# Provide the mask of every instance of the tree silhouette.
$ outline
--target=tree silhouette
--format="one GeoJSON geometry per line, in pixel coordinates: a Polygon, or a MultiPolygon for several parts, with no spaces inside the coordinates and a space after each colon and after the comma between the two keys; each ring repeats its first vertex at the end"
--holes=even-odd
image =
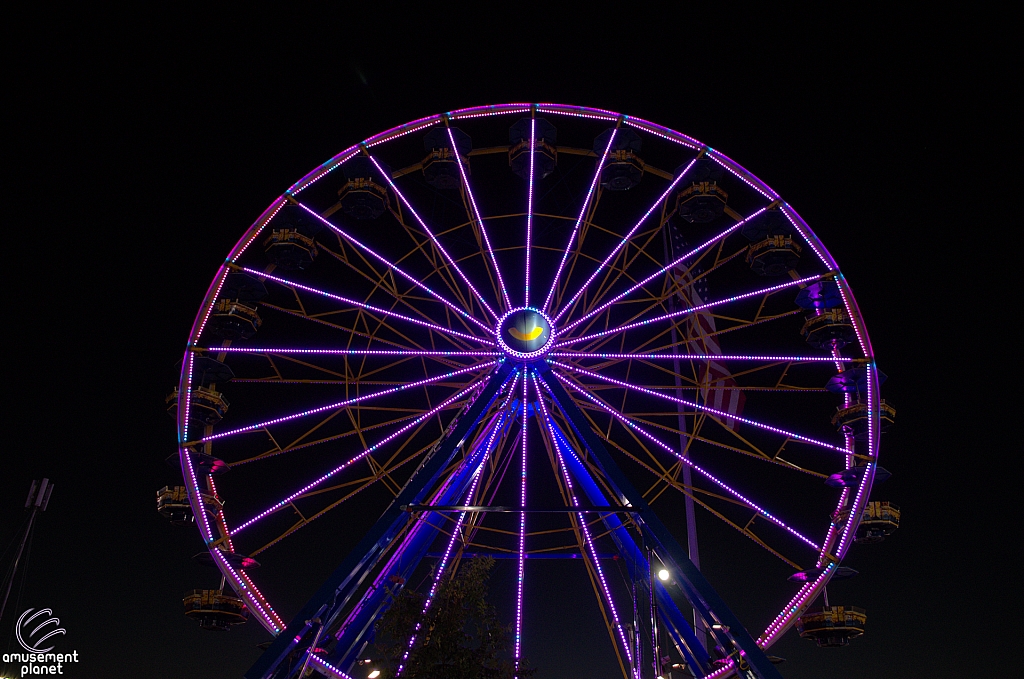
{"type": "Polygon", "coordinates": [[[524,668],[517,673],[512,660],[512,625],[502,625],[493,607],[487,600],[489,576],[495,560],[487,557],[463,560],[452,577],[444,576],[428,609],[424,613],[425,595],[405,588],[375,625],[375,647],[383,658],[382,679],[395,677],[401,665],[401,679],[511,679],[515,677],[530,677],[536,670],[524,668]],[[415,634],[415,640],[410,650],[409,642],[415,634]],[[402,657],[408,650],[410,655],[403,662],[402,657]]]}

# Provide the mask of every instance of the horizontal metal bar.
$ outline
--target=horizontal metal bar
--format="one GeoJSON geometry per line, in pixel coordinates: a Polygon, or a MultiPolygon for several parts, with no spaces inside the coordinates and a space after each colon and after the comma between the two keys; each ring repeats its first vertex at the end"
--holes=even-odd
{"type": "MultiPolygon", "coordinates": [[[[516,552],[464,552],[460,557],[464,559],[473,558],[482,558],[489,557],[495,559],[518,559],[520,555],[516,552]]],[[[579,552],[574,553],[527,553],[523,556],[528,559],[569,559],[584,560],[584,557],[579,552]]],[[[605,559],[618,560],[622,558],[619,554],[608,553],[610,554],[598,554],[598,559],[605,559]]],[[[444,558],[444,552],[429,552],[425,554],[425,558],[444,558]]]]}
{"type": "Polygon", "coordinates": [[[410,504],[401,506],[402,511],[409,512],[479,512],[502,513],[628,513],[639,513],[641,510],[619,506],[574,507],[563,506],[557,507],[529,507],[499,506],[457,505],[419,505],[410,504]]]}

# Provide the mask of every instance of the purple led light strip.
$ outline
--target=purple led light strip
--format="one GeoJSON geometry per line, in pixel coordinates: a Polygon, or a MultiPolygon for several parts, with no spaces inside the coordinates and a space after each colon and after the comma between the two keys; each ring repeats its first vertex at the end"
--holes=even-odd
{"type": "Polygon", "coordinates": [[[286,192],[287,195],[294,196],[326,175],[340,166],[359,153],[359,146],[355,145],[339,153],[310,172],[289,188],[286,192]]]}
{"type": "Polygon", "coordinates": [[[234,584],[245,598],[257,609],[257,613],[262,615],[270,624],[276,633],[284,629],[285,623],[266,601],[263,596],[243,571],[236,571],[226,560],[221,550],[213,548],[214,558],[234,576],[234,584]]]}
{"type": "Polygon", "coordinates": [[[779,428],[735,415],[666,394],[661,393],[639,386],[601,375],[585,369],[551,360],[551,365],[582,374],[625,388],[630,389],[712,414],[727,420],[733,420],[782,435],[794,440],[815,445],[831,450],[846,453],[845,448],[837,446],[779,428]]]}
{"type": "MultiPolygon", "coordinates": [[[[183,401],[183,417],[179,412],[179,417],[182,417],[182,435],[179,444],[184,444],[188,439],[188,428],[190,415],[191,385],[195,353],[188,352],[188,364],[185,383],[179,387],[179,402],[183,401]]],[[[188,464],[189,469],[191,469],[191,462],[189,459],[188,464]]]]}
{"type": "Polygon", "coordinates": [[[475,323],[489,333],[494,330],[477,319],[467,311],[451,302],[428,286],[423,283],[364,244],[311,209],[303,204],[299,203],[300,207],[336,233],[360,249],[364,251],[407,280],[415,286],[433,297],[455,312],[460,316],[475,323]]]}
{"type": "Polygon", "coordinates": [[[590,203],[611,147],[618,132],[618,127],[612,129],[610,137],[602,156],[598,161],[594,176],[584,200],[579,215],[569,238],[545,301],[541,311],[547,314],[552,297],[557,286],[562,271],[567,260],[568,255],[590,203]]]}
{"type": "MultiPolygon", "coordinates": [[[[228,531],[224,514],[222,505],[217,514],[218,521],[223,529],[225,535],[228,548],[230,552],[235,552],[235,547],[229,535],[227,535],[228,531]]],[[[207,476],[207,480],[212,491],[215,497],[219,498],[219,494],[217,490],[213,476],[207,476]]]]}
{"type": "Polygon", "coordinates": [[[761,209],[694,249],[632,286],[617,296],[593,310],[574,322],[565,327],[562,331],[563,333],[596,315],[613,304],[645,285],[667,271],[718,241],[725,238],[749,220],[763,213],[768,208],[761,209]]]}
{"type": "MultiPolygon", "coordinates": [[[[836,537],[840,532],[835,523],[828,522],[828,531],[825,535],[825,539],[821,546],[821,552],[814,566],[820,568],[827,562],[826,554],[834,546],[836,537]]],[[[854,463],[853,454],[853,436],[846,434],[846,448],[847,452],[846,461],[847,468],[852,467],[854,463]]],[[[836,511],[842,509],[850,499],[850,491],[849,486],[845,486],[836,506],[836,511]]],[[[843,359],[838,348],[834,347],[831,352],[836,361],[836,373],[843,373],[843,359]]],[[[843,408],[849,408],[852,400],[850,392],[846,391],[843,395],[843,408]]]]}
{"type": "Polygon", "coordinates": [[[207,306],[203,314],[202,321],[198,324],[198,328],[193,328],[191,343],[195,343],[201,337],[223,285],[226,280],[227,266],[221,266],[215,279],[207,293],[207,306]]]}
{"type": "MultiPolygon", "coordinates": [[[[395,674],[396,677],[400,677],[417,638],[422,625],[422,618],[428,611],[432,603],[448,563],[454,545],[457,539],[467,513],[463,511],[459,515],[441,560],[438,565],[433,582],[421,611],[420,619],[415,626],[399,665],[395,674]]],[[[467,493],[465,503],[471,505],[481,475],[480,473],[489,455],[496,434],[503,424],[505,414],[503,411],[492,429],[484,447],[481,457],[473,474],[473,480],[467,493]]],[[[510,395],[515,388],[515,381],[513,383],[510,395]]]]}
{"type": "Polygon", "coordinates": [[[577,352],[551,352],[547,355],[551,357],[576,358],[666,360],[711,360],[718,361],[729,360],[763,362],[853,362],[857,360],[853,358],[813,356],[790,356],[691,354],[635,353],[599,353],[577,352]]]}
{"type": "MultiPolygon", "coordinates": [[[[867,463],[863,473],[853,502],[835,555],[841,559],[845,553],[850,538],[855,532],[856,527],[860,522],[860,517],[863,507],[863,502],[867,500],[865,494],[869,491],[874,475],[874,467],[873,463],[867,463]]],[[[878,412],[873,409],[873,382],[875,378],[873,362],[866,364],[867,380],[866,396],[869,410],[867,411],[869,455],[875,451],[874,430],[874,418],[878,412]]]]}
{"type": "Polygon", "coordinates": [[[477,386],[473,383],[437,406],[365,450],[302,488],[269,508],[233,529],[230,534],[235,535],[254,523],[285,506],[289,503],[356,462],[362,459],[378,448],[431,417],[438,412],[471,391],[477,386]]]}
{"type": "Polygon", "coordinates": [[[846,288],[845,276],[839,273],[836,277],[837,282],[840,283],[839,287],[847,315],[852,321],[858,341],[865,356],[872,356],[870,348],[866,342],[860,328],[860,321],[859,317],[854,315],[846,288]]]}
{"type": "MultiPolygon", "coordinates": [[[[499,317],[476,289],[423,220],[395,184],[391,177],[383,171],[374,156],[366,155],[371,161],[389,184],[391,188],[414,217],[421,227],[429,237],[436,248],[441,252],[443,256],[484,308],[496,319],[499,317]]],[[[452,148],[453,153],[458,155],[458,148],[452,148]]]]}
{"type": "MultiPolygon", "coordinates": [[[[522,617],[524,581],[526,518],[526,512],[520,512],[517,594],[514,652],[514,665],[515,675],[518,679],[521,665],[522,617]]],[[[521,479],[520,496],[520,507],[526,507],[527,450],[528,382],[524,373],[522,399],[521,403],[522,413],[521,479]]]]}
{"type": "MultiPolygon", "coordinates": [[[[215,540],[203,502],[202,495],[190,454],[186,451],[179,449],[179,457],[184,459],[183,472],[189,483],[189,495],[194,515],[200,516],[199,527],[205,543],[209,545],[215,540]]],[[[267,630],[275,634],[285,625],[268,605],[269,613],[262,607],[265,599],[246,577],[244,581],[238,575],[223,559],[221,554],[220,560],[234,578],[234,584],[256,611],[267,630]]],[[[183,414],[179,413],[179,417],[184,417],[183,436],[187,436],[187,424],[189,412],[191,388],[194,364],[194,353],[189,352],[184,384],[185,389],[183,414]]],[[[227,534],[227,525],[221,511],[220,518],[224,529],[227,534]]]]}
{"type": "MultiPolygon", "coordinates": [[[[512,308],[504,282],[483,220],[481,216],[472,191],[463,163],[461,155],[456,152],[455,154],[461,177],[474,215],[479,226],[498,281],[500,291],[505,304],[505,309],[508,310],[512,308]]],[[[449,126],[447,130],[452,149],[456,149],[453,132],[449,126]]]]}
{"type": "Polygon", "coordinates": [[[789,526],[784,522],[692,461],[688,456],[684,456],[627,417],[618,412],[587,392],[579,388],[563,376],[556,374],[556,377],[606,412],[625,426],[639,433],[742,502],[749,508],[791,534],[817,551],[821,550],[820,546],[789,526]]]}
{"type": "Polygon", "coordinates": [[[260,234],[266,225],[288,202],[283,196],[277,199],[257,220],[250,229],[251,234],[247,233],[248,239],[245,235],[237,244],[228,259],[229,262],[236,262],[252,243],[260,234]]]}
{"type": "Polygon", "coordinates": [[[494,106],[476,107],[458,110],[450,112],[450,118],[453,120],[459,120],[510,114],[527,112],[531,109],[529,104],[507,104],[494,106]]]}
{"type": "Polygon", "coordinates": [[[533,202],[536,141],[535,136],[535,117],[531,117],[529,177],[528,184],[528,205],[526,231],[526,252],[524,306],[529,307],[530,301],[530,259],[532,240],[533,202]]]}
{"type": "Polygon", "coordinates": [[[824,572],[812,583],[805,583],[798,592],[760,637],[757,641],[758,645],[766,649],[788,626],[793,619],[803,608],[807,604],[809,599],[817,594],[819,587],[826,583],[831,577],[836,566],[833,562],[825,567],[824,572]]]}
{"type": "Polygon", "coordinates": [[[435,115],[424,117],[390,129],[367,139],[362,143],[368,147],[372,147],[431,126],[441,120],[441,115],[435,113],[435,115]]]}
{"type": "Polygon", "coordinates": [[[552,103],[542,103],[537,105],[537,110],[541,112],[577,117],[593,119],[610,120],[616,120],[620,115],[614,112],[601,109],[552,103]]]}
{"type": "MultiPolygon", "coordinates": [[[[826,564],[827,560],[826,556],[834,544],[835,539],[839,531],[836,525],[830,522],[822,548],[821,552],[815,566],[819,568],[826,564]]],[[[854,442],[852,436],[846,434],[845,439],[847,453],[846,460],[847,468],[852,467],[854,463],[853,452],[854,442]]],[[[839,350],[833,347],[831,353],[835,363],[836,372],[840,373],[843,369],[842,363],[844,359],[840,354],[839,350]]],[[[840,497],[836,507],[837,512],[849,501],[849,487],[843,487],[840,497]]],[[[852,399],[849,392],[843,392],[843,407],[849,407],[852,399]]]]}
{"type": "MultiPolygon", "coordinates": [[[[617,632],[630,664],[634,663],[630,647],[613,601],[588,527],[586,518],[583,513],[578,513],[577,517],[580,525],[604,594],[613,618],[617,632]]],[[[561,452],[561,441],[556,435],[544,399],[540,397],[540,389],[537,383],[537,376],[533,373],[534,388],[537,393],[544,420],[554,446],[560,469],[568,491],[573,506],[578,508],[579,504],[561,452]]]]}
{"type": "MultiPolygon", "coordinates": [[[[288,189],[287,194],[294,196],[359,153],[360,149],[359,145],[354,145],[334,156],[310,172],[288,189]]],[[[440,120],[440,115],[433,115],[410,122],[384,131],[367,139],[362,143],[370,147],[410,133],[429,126],[440,120]]]]}
{"type": "MultiPolygon", "coordinates": [[[[779,290],[815,281],[829,274],[821,274],[787,282],[750,292],[688,308],[641,321],[626,324],[607,330],[564,340],[555,346],[560,347],[621,332],[653,323],[695,313],[702,310],[727,304],[747,298],[770,294],[779,290]]],[[[563,332],[577,324],[575,323],[565,328],[563,332]]]]}
{"type": "Polygon", "coordinates": [[[440,381],[458,375],[495,365],[499,361],[491,361],[415,382],[402,385],[308,410],[255,424],[203,437],[201,441],[206,442],[242,433],[258,430],[273,425],[326,411],[351,405],[359,402],[440,381]]]}
{"type": "Polygon", "coordinates": [[[772,200],[778,199],[778,195],[743,168],[739,166],[718,151],[708,148],[708,157],[717,163],[763,196],[772,200]]]}
{"type": "Polygon", "coordinates": [[[678,183],[687,173],[696,161],[695,157],[674,180],[665,191],[632,228],[622,240],[602,262],[599,267],[595,270],[583,285],[563,307],[551,321],[557,321],[590,286],[599,273],[606,267],[608,263],[626,244],[633,235],[653,212],[667,197],[675,188],[678,183]]]}
{"type": "Polygon", "coordinates": [[[691,149],[697,150],[703,147],[702,143],[695,139],[666,127],[638,118],[628,116],[624,119],[626,124],[691,149]]]}
{"type": "Polygon", "coordinates": [[[307,354],[340,355],[393,356],[424,357],[493,357],[501,355],[498,351],[444,351],[412,350],[370,350],[348,349],[310,349],[288,348],[266,348],[230,346],[228,347],[216,347],[199,349],[200,351],[257,354],[307,354]]]}
{"type": "Polygon", "coordinates": [[[314,654],[310,654],[311,663],[316,666],[320,671],[330,673],[334,679],[353,679],[351,677],[318,656],[314,654]]]}
{"type": "Polygon", "coordinates": [[[248,273],[274,281],[282,285],[299,289],[376,313],[385,316],[398,319],[432,329],[436,331],[485,344],[494,345],[490,341],[476,336],[447,328],[425,321],[401,314],[324,291],[264,272],[246,267],[241,268],[248,273]]]}
{"type": "MultiPolygon", "coordinates": [[[[215,541],[207,513],[203,504],[202,494],[200,489],[190,453],[185,449],[179,447],[179,459],[184,460],[183,469],[183,474],[189,483],[189,499],[194,515],[201,518],[197,521],[202,537],[207,545],[215,541]]],[[[183,415],[179,410],[179,417],[184,417],[183,436],[187,436],[187,426],[189,414],[191,388],[194,364],[194,355],[190,351],[187,356],[187,369],[183,386],[185,393],[179,397],[184,399],[183,415]]]]}
{"type": "Polygon", "coordinates": [[[805,231],[789,213],[787,204],[783,202],[781,206],[781,211],[791,223],[804,238],[804,239],[811,247],[822,262],[831,268],[838,268],[830,256],[826,257],[819,247],[814,238],[809,238],[805,231]]]}
{"type": "MultiPolygon", "coordinates": [[[[873,357],[873,350],[871,344],[855,301],[844,276],[838,272],[836,278],[846,311],[854,326],[862,352],[867,357],[873,357]]],[[[812,248],[824,264],[831,269],[838,270],[838,265],[806,224],[791,206],[783,202],[781,208],[783,213],[804,239],[812,248]]]]}
{"type": "MultiPolygon", "coordinates": [[[[866,357],[873,357],[873,349],[855,301],[844,276],[838,272],[836,278],[847,313],[853,324],[861,350],[866,357]]],[[[838,265],[806,224],[791,206],[783,202],[781,208],[783,213],[804,239],[812,248],[824,264],[831,269],[838,270],[838,265]]]]}

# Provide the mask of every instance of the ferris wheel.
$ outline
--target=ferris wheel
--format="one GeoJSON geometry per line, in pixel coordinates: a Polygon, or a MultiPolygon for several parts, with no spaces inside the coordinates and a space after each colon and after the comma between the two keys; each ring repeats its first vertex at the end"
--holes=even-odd
{"type": "Polygon", "coordinates": [[[840,563],[853,543],[883,539],[899,524],[897,508],[868,499],[879,468],[879,437],[895,413],[879,396],[881,376],[851,288],[830,254],[789,203],[737,163],[695,139],[641,119],[597,109],[551,104],[509,104],[460,110],[412,121],[344,150],[291,187],[244,233],[215,276],[190,333],[178,387],[168,401],[177,421],[183,486],[160,491],[158,506],[174,523],[195,523],[222,578],[220,588],[187,595],[185,612],[213,630],[254,618],[276,638],[247,677],[294,677],[311,668],[328,677],[353,677],[376,620],[406,583],[425,582],[426,602],[463,560],[489,555],[515,565],[502,596],[513,613],[515,666],[538,644],[529,627],[530,586],[550,559],[575,559],[589,583],[623,677],[658,677],[668,659],[696,677],[779,676],[764,652],[794,625],[822,644],[840,644],[863,630],[863,613],[843,607],[810,608],[830,580],[853,574],[840,563]],[[737,581],[758,596],[730,596],[737,581]],[[287,598],[297,589],[309,601],[301,607],[287,598]]]}

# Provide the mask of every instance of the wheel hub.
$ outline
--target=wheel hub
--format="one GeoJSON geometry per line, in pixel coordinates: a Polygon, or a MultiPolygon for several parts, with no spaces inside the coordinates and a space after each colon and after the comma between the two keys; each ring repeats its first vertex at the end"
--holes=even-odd
{"type": "Polygon", "coordinates": [[[510,357],[522,361],[529,361],[541,358],[551,349],[555,337],[555,333],[550,319],[543,313],[533,308],[523,307],[508,312],[498,322],[496,332],[497,341],[502,351],[510,357]]]}

